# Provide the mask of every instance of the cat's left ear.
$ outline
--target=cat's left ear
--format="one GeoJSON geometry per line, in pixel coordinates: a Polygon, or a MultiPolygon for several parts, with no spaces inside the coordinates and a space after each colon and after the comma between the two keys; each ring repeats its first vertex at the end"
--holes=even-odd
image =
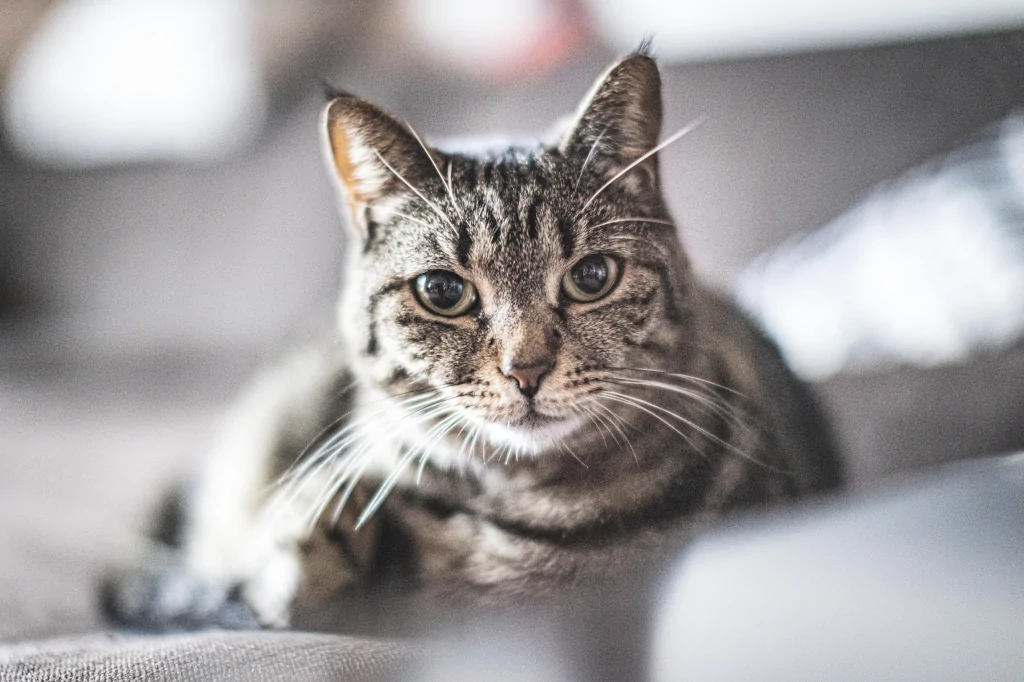
{"type": "MultiPolygon", "coordinates": [[[[590,171],[612,176],[658,145],[662,122],[661,80],[656,63],[650,55],[648,46],[644,46],[613,65],[598,79],[582,102],[574,120],[559,146],[559,151],[568,158],[576,159],[590,171]]],[[[657,160],[655,154],[636,167],[657,185],[657,160]]]]}
{"type": "Polygon", "coordinates": [[[437,165],[444,162],[442,155],[424,145],[409,127],[372,103],[346,93],[335,93],[323,113],[322,125],[324,148],[330,173],[335,179],[343,197],[350,223],[363,239],[367,237],[374,207],[388,198],[435,194],[439,175],[437,165]]]}

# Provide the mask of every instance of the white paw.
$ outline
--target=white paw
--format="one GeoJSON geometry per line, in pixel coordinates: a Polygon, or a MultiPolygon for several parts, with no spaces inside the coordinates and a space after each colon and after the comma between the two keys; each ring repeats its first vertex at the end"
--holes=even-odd
{"type": "Polygon", "coordinates": [[[261,624],[266,627],[283,628],[289,624],[292,603],[298,590],[301,574],[300,558],[295,550],[279,548],[266,555],[256,572],[244,585],[242,594],[244,602],[253,610],[261,624]]]}

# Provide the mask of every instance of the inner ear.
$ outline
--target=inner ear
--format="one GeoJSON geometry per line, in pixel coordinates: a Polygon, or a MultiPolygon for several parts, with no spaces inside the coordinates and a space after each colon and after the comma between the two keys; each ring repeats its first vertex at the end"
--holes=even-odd
{"type": "Polygon", "coordinates": [[[334,98],[325,109],[323,126],[326,155],[330,173],[335,179],[344,199],[350,220],[365,237],[369,215],[375,205],[390,197],[409,196],[430,203],[430,196],[437,196],[438,183],[442,183],[439,167],[446,162],[441,153],[428,147],[411,128],[372,103],[354,96],[344,94],[334,98]]]}
{"type": "MultiPolygon", "coordinates": [[[[559,151],[564,155],[600,172],[616,172],[652,149],[658,144],[662,122],[661,80],[655,61],[646,52],[634,52],[610,67],[595,83],[580,105],[575,119],[559,145],[559,151]]],[[[653,155],[637,167],[657,175],[657,159],[653,155]]]]}

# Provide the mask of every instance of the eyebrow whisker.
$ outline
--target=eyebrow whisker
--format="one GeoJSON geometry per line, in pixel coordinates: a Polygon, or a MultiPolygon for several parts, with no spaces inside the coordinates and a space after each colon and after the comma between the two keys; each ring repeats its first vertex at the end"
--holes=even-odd
{"type": "Polygon", "coordinates": [[[374,153],[382,164],[428,206],[445,222],[453,229],[457,231],[456,227],[452,221],[432,202],[419,190],[406,180],[395,168],[390,165],[375,148],[374,153]]]}
{"type": "Polygon", "coordinates": [[[583,205],[577,214],[582,214],[593,201],[598,196],[608,187],[643,161],[667,147],[698,127],[707,119],[702,116],[693,121],[653,148],[639,157],[617,173],[596,191],[583,205]]]}

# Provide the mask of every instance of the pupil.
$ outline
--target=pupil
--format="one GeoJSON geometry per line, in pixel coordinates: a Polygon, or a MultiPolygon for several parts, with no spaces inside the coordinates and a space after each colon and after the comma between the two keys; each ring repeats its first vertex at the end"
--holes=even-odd
{"type": "Polygon", "coordinates": [[[602,290],[608,279],[608,268],[604,258],[599,256],[588,256],[578,263],[572,270],[573,281],[580,290],[588,294],[596,294],[602,290]]]}
{"type": "Polygon", "coordinates": [[[424,292],[432,304],[441,309],[450,309],[457,305],[462,298],[464,287],[464,281],[455,274],[446,272],[434,272],[428,274],[424,285],[424,292]]]}

